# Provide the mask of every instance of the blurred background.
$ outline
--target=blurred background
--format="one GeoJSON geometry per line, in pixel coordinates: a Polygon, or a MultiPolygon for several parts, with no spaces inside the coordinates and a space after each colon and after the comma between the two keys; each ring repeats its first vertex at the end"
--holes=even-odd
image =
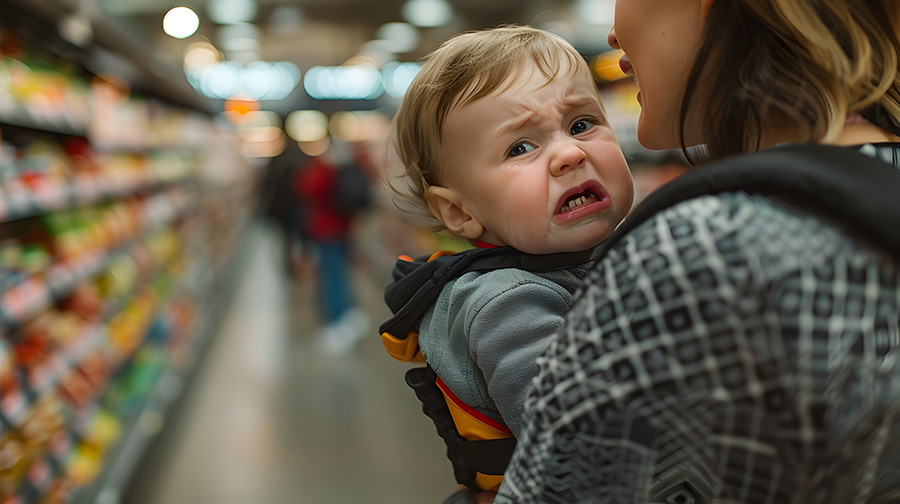
{"type": "Polygon", "coordinates": [[[637,86],[618,69],[619,53],[605,45],[615,0],[187,0],[0,0],[0,351],[0,503],[437,503],[456,489],[443,446],[402,377],[408,366],[392,361],[381,346],[376,326],[390,315],[381,299],[395,257],[467,247],[455,239],[422,231],[392,207],[379,180],[388,125],[423,56],[457,32],[509,23],[534,25],[559,34],[574,44],[588,62],[634,174],[639,198],[686,169],[676,154],[644,151],[636,142],[637,86]]]}

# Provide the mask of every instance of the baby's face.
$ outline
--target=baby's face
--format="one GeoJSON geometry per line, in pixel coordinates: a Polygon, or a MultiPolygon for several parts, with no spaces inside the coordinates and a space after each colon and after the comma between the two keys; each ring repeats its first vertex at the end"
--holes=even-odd
{"type": "Polygon", "coordinates": [[[632,178],[616,138],[598,101],[591,78],[584,72],[563,72],[550,82],[535,68],[529,68],[509,89],[489,95],[454,110],[447,116],[444,155],[448,163],[447,176],[443,184],[460,194],[462,209],[484,226],[484,234],[477,239],[497,245],[509,245],[528,253],[548,253],[582,250],[596,245],[612,232],[631,207],[634,193],[632,178]]]}

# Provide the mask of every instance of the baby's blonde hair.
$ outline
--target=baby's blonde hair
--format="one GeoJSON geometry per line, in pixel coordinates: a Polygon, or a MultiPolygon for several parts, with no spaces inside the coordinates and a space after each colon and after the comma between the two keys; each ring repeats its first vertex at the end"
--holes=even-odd
{"type": "Polygon", "coordinates": [[[498,91],[503,91],[516,82],[515,76],[521,73],[526,66],[533,64],[548,80],[552,80],[564,69],[568,72],[585,72],[590,79],[590,72],[585,60],[572,45],[558,35],[529,26],[503,26],[491,29],[461,33],[449,39],[426,57],[426,61],[406,92],[392,122],[390,140],[394,151],[402,165],[402,174],[388,182],[394,193],[394,203],[399,209],[422,219],[425,227],[435,230],[443,229],[442,224],[434,218],[428,208],[425,197],[430,186],[440,184],[446,174],[442,172],[441,151],[444,124],[450,111],[498,91]]]}

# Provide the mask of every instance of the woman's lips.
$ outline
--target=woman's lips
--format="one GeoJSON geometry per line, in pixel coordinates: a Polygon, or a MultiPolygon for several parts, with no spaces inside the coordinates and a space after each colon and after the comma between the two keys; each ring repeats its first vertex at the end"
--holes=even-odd
{"type": "Polygon", "coordinates": [[[633,67],[629,60],[627,56],[623,54],[623,55],[619,60],[619,66],[623,73],[627,75],[633,76],[633,67]]]}
{"type": "Polygon", "coordinates": [[[597,181],[588,181],[565,192],[558,202],[553,218],[554,222],[558,224],[568,224],[588,216],[603,212],[611,206],[611,201],[605,188],[597,181]],[[577,201],[575,205],[570,205],[570,200],[577,201]]]}

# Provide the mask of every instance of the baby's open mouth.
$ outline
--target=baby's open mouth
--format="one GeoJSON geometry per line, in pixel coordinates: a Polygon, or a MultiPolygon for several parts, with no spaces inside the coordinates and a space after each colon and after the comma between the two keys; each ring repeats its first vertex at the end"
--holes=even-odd
{"type": "Polygon", "coordinates": [[[567,199],[562,206],[560,213],[570,211],[582,205],[600,200],[590,189],[578,194],[567,199]]]}
{"type": "Polygon", "coordinates": [[[568,213],[587,205],[608,199],[608,195],[604,188],[597,182],[591,181],[572,189],[564,195],[556,211],[557,215],[568,213]]]}

